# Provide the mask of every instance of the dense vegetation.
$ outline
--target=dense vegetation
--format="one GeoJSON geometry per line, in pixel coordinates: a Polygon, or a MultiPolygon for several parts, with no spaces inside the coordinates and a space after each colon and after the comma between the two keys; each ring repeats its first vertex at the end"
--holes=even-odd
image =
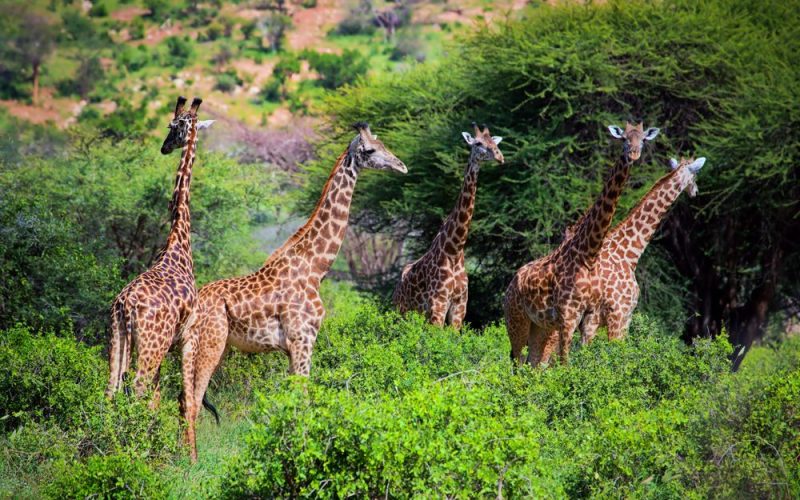
{"type": "MultiPolygon", "coordinates": [[[[328,140],[340,145],[348,123],[365,118],[410,168],[407,176],[365,181],[356,200],[364,227],[392,232],[410,239],[414,258],[428,245],[456,196],[468,151],[459,135],[473,120],[489,124],[493,134],[504,136],[505,166],[485,166],[480,176],[475,215],[467,248],[471,271],[469,320],[484,324],[500,315],[499,302],[512,273],[524,263],[549,251],[600,191],[602,175],[620,148],[606,132],[604,125],[636,119],[663,129],[625,193],[619,216],[623,215],[667,168],[667,157],[694,154],[708,157],[708,165],[699,176],[700,196],[692,201],[682,199],[665,224],[665,236],[649,248],[638,271],[643,288],[641,308],[693,336],[719,333],[727,324],[735,344],[748,344],[763,334],[767,310],[778,311],[792,304],[799,292],[800,254],[797,237],[800,208],[800,131],[796,106],[800,84],[800,4],[796,2],[729,1],[698,2],[674,0],[659,2],[613,2],[528,9],[524,19],[481,28],[449,48],[452,57],[436,65],[421,65],[409,72],[374,78],[333,96],[329,107],[339,133],[328,140]]],[[[388,276],[389,287],[399,273],[388,276]]]]}
{"type": "Polygon", "coordinates": [[[214,495],[228,497],[452,496],[557,497],[595,496],[678,497],[796,497],[800,492],[797,457],[800,452],[800,345],[795,338],[775,348],[756,348],[734,374],[727,359],[731,346],[723,336],[686,346],[656,322],[638,315],[626,342],[597,341],[576,351],[569,367],[511,372],[505,330],[499,326],[456,332],[426,325],[420,316],[402,319],[342,286],[324,288],[324,298],[332,312],[319,335],[311,381],[285,378],[286,360],[281,355],[231,356],[212,385],[210,396],[220,404],[226,425],[254,402],[252,425],[240,420],[235,432],[237,458],[216,456],[206,437],[215,432],[207,418],[200,430],[200,465],[191,468],[175,447],[177,432],[175,397],[180,379],[175,362],[165,367],[163,406],[156,412],[122,395],[107,403],[101,394],[107,372],[99,350],[82,346],[69,336],[35,335],[25,328],[13,328],[0,335],[0,406],[11,410],[0,445],[0,494],[40,494],[71,498],[94,494],[130,496],[214,495]]]}
{"type": "MultiPolygon", "coordinates": [[[[291,36],[310,27],[294,25],[292,14],[316,8],[316,1],[211,2],[150,0],[100,0],[90,4],[17,0],[0,4],[0,300],[0,497],[49,498],[272,497],[518,497],[800,498],[800,338],[785,333],[800,307],[798,121],[800,6],[797,1],[674,0],[550,6],[536,1],[520,12],[483,22],[493,3],[455,0],[432,4],[363,1],[353,5],[308,48],[292,48],[291,36]],[[366,276],[358,293],[348,284],[325,282],[322,293],[328,314],[317,341],[310,380],[286,377],[286,356],[229,354],[208,392],[223,414],[220,428],[203,412],[198,433],[200,462],[192,465],[179,443],[179,359],[170,355],[162,368],[162,401],[156,409],[123,393],[108,401],[102,394],[109,374],[104,350],[110,302],[126,282],[149,265],[164,241],[177,157],[158,154],[169,106],[179,92],[206,98],[203,110],[222,122],[202,135],[192,188],[192,239],[198,284],[256,269],[287,221],[305,214],[358,120],[369,120],[386,145],[410,166],[407,176],[362,175],[351,212],[365,255],[346,247],[334,273],[369,254],[414,258],[425,248],[455,199],[468,152],[459,134],[475,119],[502,137],[506,165],[483,167],[467,254],[471,283],[468,327],[460,332],[431,327],[416,315],[401,319],[382,298],[400,273],[366,276]],[[512,370],[498,303],[512,271],[550,250],[599,192],[602,177],[620,146],[609,139],[604,125],[636,118],[663,129],[623,197],[621,217],[663,172],[667,156],[702,155],[710,159],[699,177],[700,197],[680,200],[638,269],[642,297],[628,339],[576,347],[568,366],[512,370]],[[49,124],[31,125],[4,110],[10,106],[55,113],[49,124]],[[469,30],[455,21],[420,22],[427,9],[480,20],[469,30]],[[254,130],[283,109],[293,120],[285,130],[254,130]],[[304,120],[329,119],[312,148],[304,120]],[[745,357],[733,348],[760,339],[745,357]],[[439,45],[455,31],[459,34],[442,52],[439,45]]],[[[385,270],[392,262],[362,262],[364,268],[385,270]]]]}

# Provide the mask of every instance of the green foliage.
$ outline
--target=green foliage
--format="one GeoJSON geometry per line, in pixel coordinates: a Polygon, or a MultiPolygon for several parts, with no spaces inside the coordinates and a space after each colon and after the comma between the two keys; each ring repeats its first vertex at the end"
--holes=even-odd
{"type": "Polygon", "coordinates": [[[636,316],[627,340],[612,342],[601,339],[575,350],[569,366],[511,372],[505,329],[493,325],[480,332],[434,328],[415,316],[403,319],[362,299],[348,306],[346,299],[334,307],[316,342],[311,380],[290,379],[282,383],[269,379],[257,385],[260,392],[245,452],[231,464],[218,490],[221,497],[450,497],[501,496],[508,497],[735,497],[738,490],[755,497],[794,496],[800,489],[800,479],[792,465],[799,446],[796,408],[800,402],[796,375],[800,342],[786,343],[777,353],[764,350],[760,362],[745,366],[741,373],[730,374],[730,345],[724,337],[687,346],[643,316],[636,316]]]}
{"type": "Polygon", "coordinates": [[[164,483],[158,474],[143,460],[124,454],[116,454],[107,456],[93,456],[85,462],[75,462],[59,465],[54,480],[46,489],[47,496],[51,498],[67,498],[71,499],[100,498],[130,499],[145,498],[164,498],[164,483]]]}
{"type": "Polygon", "coordinates": [[[320,74],[320,84],[327,89],[336,89],[345,85],[352,84],[360,77],[366,74],[368,67],[368,60],[355,50],[345,49],[341,55],[328,53],[306,52],[305,56],[308,60],[311,68],[320,74]]]}
{"type": "Polygon", "coordinates": [[[166,38],[165,43],[167,51],[167,63],[177,68],[181,68],[187,65],[194,55],[194,49],[192,41],[187,37],[182,38],[180,37],[173,36],[166,38]]]}
{"type": "MultiPolygon", "coordinates": [[[[643,294],[641,304],[653,311],[668,308],[671,321],[681,324],[702,297],[710,303],[724,303],[735,287],[741,304],[764,278],[772,250],[780,247],[783,257],[776,279],[794,291],[798,282],[797,246],[785,245],[798,230],[798,135],[791,108],[800,85],[798,24],[787,22],[799,8],[797,2],[671,1],[657,2],[607,2],[582,5],[568,3],[525,10],[525,19],[475,30],[448,49],[453,56],[438,64],[420,65],[400,74],[377,76],[329,97],[327,112],[336,118],[335,131],[320,148],[325,154],[310,176],[314,186],[322,182],[333,159],[352,134],[350,123],[366,119],[388,147],[409,165],[408,175],[365,178],[354,201],[354,212],[373,229],[394,230],[400,238],[410,235],[413,259],[426,248],[455,200],[468,152],[459,134],[473,121],[488,124],[494,134],[504,136],[505,166],[486,165],[482,170],[467,250],[470,272],[470,320],[486,324],[500,316],[500,300],[513,272],[523,264],[547,253],[560,241],[565,227],[579,218],[600,191],[602,178],[621,146],[609,137],[604,125],[632,118],[662,129],[625,191],[618,213],[621,218],[664,171],[668,155],[706,155],[710,161],[698,177],[701,195],[693,200],[681,199],[674,211],[673,242],[655,242],[665,250],[644,259],[638,270],[655,294],[643,294]],[[678,268],[679,276],[658,269],[678,268]]],[[[724,310],[714,311],[712,317],[698,319],[722,326],[724,310]]]]}
{"type": "Polygon", "coordinates": [[[7,430],[27,421],[46,421],[62,426],[74,425],[82,421],[80,406],[103,390],[103,364],[99,354],[99,348],[89,348],[71,339],[54,335],[32,336],[28,328],[16,327],[1,333],[0,338],[0,405],[3,429],[7,430]]]}
{"type": "Polygon", "coordinates": [[[101,0],[93,3],[89,11],[89,16],[94,17],[108,17],[108,7],[105,1],[101,0]]]}
{"type": "Polygon", "coordinates": [[[152,54],[148,51],[147,46],[143,45],[136,47],[126,45],[117,50],[115,57],[118,63],[129,71],[136,71],[148,65],[151,61],[152,54]]]}
{"type": "Polygon", "coordinates": [[[95,26],[90,19],[85,16],[77,9],[66,9],[61,16],[64,32],[68,40],[78,42],[91,41],[96,35],[96,31],[95,26]]]}
{"type": "Polygon", "coordinates": [[[149,17],[150,17],[157,22],[163,22],[171,15],[175,4],[169,0],[145,0],[144,4],[150,11],[149,17]]]}
{"type": "Polygon", "coordinates": [[[98,57],[94,56],[82,60],[73,78],[59,83],[59,90],[62,95],[66,95],[75,94],[81,97],[86,98],[96,85],[104,77],[104,71],[102,66],[98,57]]]}
{"type": "Polygon", "coordinates": [[[226,72],[218,74],[215,86],[215,88],[223,92],[232,92],[237,86],[242,84],[242,80],[238,76],[235,71],[231,70],[226,72]]]}
{"type": "MultiPolygon", "coordinates": [[[[5,165],[0,172],[0,251],[0,309],[0,328],[6,328],[21,320],[42,329],[62,329],[71,322],[87,341],[96,342],[104,338],[108,319],[108,306],[127,280],[144,270],[163,246],[169,226],[166,209],[171,196],[178,156],[165,157],[158,152],[156,141],[113,141],[87,137],[69,152],[47,157],[28,156],[25,162],[5,165]]],[[[276,185],[276,174],[261,167],[242,165],[220,155],[207,153],[195,165],[192,189],[193,240],[195,271],[199,283],[251,270],[264,259],[255,251],[251,233],[253,220],[269,221],[279,198],[269,195],[276,185]]]]}

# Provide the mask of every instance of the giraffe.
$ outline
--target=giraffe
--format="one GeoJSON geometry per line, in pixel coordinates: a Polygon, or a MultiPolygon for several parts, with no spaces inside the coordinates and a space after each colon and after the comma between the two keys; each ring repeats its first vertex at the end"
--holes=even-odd
{"type": "Polygon", "coordinates": [[[358,175],[362,169],[390,170],[406,174],[406,166],[371,133],[368,124],[360,122],[354,125],[358,133],[338,159],[322,191],[322,195],[308,221],[292,235],[286,243],[269,257],[261,269],[250,275],[222,280],[205,285],[199,292],[195,313],[183,336],[184,417],[187,423],[185,436],[190,449],[192,461],[196,461],[195,423],[198,411],[197,402],[202,400],[211,377],[221,361],[226,348],[233,347],[245,352],[281,351],[290,357],[289,373],[308,376],[313,348],[325,311],[319,295],[320,284],[337,256],[347,228],[351,200],[358,175]]]}
{"type": "Polygon", "coordinates": [[[196,150],[197,131],[209,127],[214,121],[197,121],[197,112],[202,100],[194,97],[189,110],[184,110],[187,99],[182,96],[178,98],[168,134],[161,148],[161,153],[167,155],[177,148],[183,148],[170,205],[171,225],[166,244],[151,267],[125,286],[113,302],[111,310],[111,329],[109,353],[110,376],[106,394],[110,398],[121,386],[124,375],[130,367],[132,346],[137,350],[137,362],[134,388],[137,396],[141,397],[149,384],[153,384],[156,404],[159,396],[159,374],[161,362],[169,349],[178,338],[181,327],[193,309],[197,294],[195,285],[190,235],[190,186],[196,150]]]}
{"type": "Polygon", "coordinates": [[[562,363],[567,363],[573,333],[578,325],[587,293],[589,273],[595,262],[611,223],[620,195],[629,175],[632,165],[640,159],[643,145],[657,136],[660,129],[650,128],[645,131],[641,123],[634,125],[627,123],[624,131],[614,124],[608,127],[612,137],[623,140],[623,153],[615,163],[605,182],[601,195],[575,226],[572,237],[564,240],[553,252],[520,268],[508,286],[504,300],[504,314],[511,347],[511,362],[522,362],[521,354],[524,344],[528,344],[528,360],[532,366],[548,361],[541,356],[557,347],[562,363]],[[552,331],[557,331],[558,335],[550,336],[552,331]]]}
{"type": "Polygon", "coordinates": [[[503,137],[491,136],[485,124],[483,132],[473,121],[475,137],[466,132],[461,132],[470,149],[470,154],[460,193],[455,206],[443,223],[427,252],[417,260],[405,266],[393,295],[393,303],[402,314],[410,310],[425,314],[431,323],[442,327],[446,321],[456,329],[460,328],[466,313],[468,286],[468,278],[464,265],[464,249],[473,213],[478,174],[481,162],[493,160],[504,164],[504,158],[497,146],[503,137]]]}
{"type": "Polygon", "coordinates": [[[591,274],[591,288],[586,311],[580,326],[583,344],[593,339],[599,326],[607,325],[609,339],[622,338],[626,333],[639,296],[639,289],[635,274],[635,269],[642,254],[670,208],[682,192],[686,191],[689,197],[695,197],[698,191],[695,178],[707,159],[702,157],[677,160],[671,159],[671,171],[658,180],[625,219],[610,231],[603,244],[600,254],[591,274]]]}

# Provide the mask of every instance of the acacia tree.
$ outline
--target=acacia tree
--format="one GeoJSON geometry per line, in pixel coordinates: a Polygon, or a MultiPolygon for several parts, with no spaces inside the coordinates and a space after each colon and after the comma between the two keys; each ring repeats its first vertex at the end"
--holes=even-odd
{"type": "MultiPolygon", "coordinates": [[[[796,109],[800,84],[800,25],[794,21],[800,2],[718,0],[699,4],[686,0],[670,0],[658,3],[610,1],[604,4],[546,6],[525,12],[526,18],[491,28],[479,28],[448,49],[454,57],[435,65],[422,65],[403,74],[374,78],[333,96],[328,104],[337,133],[321,149],[323,166],[349,131],[345,125],[358,120],[370,120],[375,131],[410,167],[407,176],[365,180],[353,210],[375,230],[394,230],[399,238],[407,237],[414,256],[428,245],[456,195],[468,153],[458,137],[471,121],[485,122],[505,138],[506,166],[484,168],[477,195],[475,213],[466,252],[471,275],[468,320],[483,323],[501,318],[500,299],[516,268],[550,251],[561,240],[564,228],[576,220],[599,193],[604,173],[620,148],[606,133],[605,125],[635,118],[662,128],[662,134],[633,175],[617,212],[620,219],[665,170],[668,156],[699,154],[710,160],[698,179],[701,195],[693,200],[680,199],[656,241],[648,249],[637,271],[642,289],[641,308],[662,318],[687,336],[715,335],[727,327],[734,343],[746,345],[763,335],[769,312],[798,296],[800,265],[800,203],[800,131],[796,109]]],[[[322,182],[324,168],[310,168],[312,182],[322,182]]]]}
{"type": "Polygon", "coordinates": [[[20,68],[32,84],[32,100],[34,104],[38,103],[39,85],[42,66],[54,48],[59,29],[58,23],[49,13],[36,11],[26,4],[16,3],[0,7],[0,17],[4,19],[0,23],[0,33],[6,41],[0,55],[0,66],[20,68]]]}

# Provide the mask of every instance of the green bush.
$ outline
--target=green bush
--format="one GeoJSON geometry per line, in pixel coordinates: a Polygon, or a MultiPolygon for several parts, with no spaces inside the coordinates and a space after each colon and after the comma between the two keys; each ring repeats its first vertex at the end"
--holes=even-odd
{"type": "Polygon", "coordinates": [[[145,498],[165,498],[165,485],[160,476],[144,461],[136,457],[125,454],[115,454],[107,456],[93,456],[85,462],[69,462],[61,464],[57,469],[54,480],[44,491],[51,498],[65,498],[74,499],[97,498],[132,499],[145,498]]]}
{"type": "Polygon", "coordinates": [[[605,337],[575,349],[569,365],[533,370],[525,367],[512,374],[505,331],[496,325],[479,332],[433,328],[414,315],[404,319],[359,298],[350,306],[344,298],[325,322],[316,343],[311,380],[276,381],[272,374],[256,386],[260,391],[245,452],[232,463],[220,484],[221,497],[406,497],[425,496],[470,498],[475,496],[534,497],[733,497],[740,491],[755,497],[794,496],[800,491],[800,478],[794,465],[800,444],[798,371],[800,342],[787,342],[777,351],[761,349],[758,363],[746,364],[739,373],[730,373],[730,345],[723,336],[686,346],[652,320],[636,315],[627,340],[610,342],[605,337]]]}
{"type": "Polygon", "coordinates": [[[322,87],[332,90],[348,84],[352,84],[361,76],[366,74],[369,64],[366,58],[361,55],[357,50],[345,49],[341,55],[326,53],[308,52],[304,55],[308,60],[311,68],[319,74],[322,87]]]}
{"type": "Polygon", "coordinates": [[[104,390],[104,366],[97,347],[91,348],[81,344],[70,338],[61,337],[51,334],[35,336],[25,327],[15,327],[0,333],[0,414],[0,427],[7,430],[27,421],[51,422],[61,426],[72,426],[82,421],[81,407],[104,390]]]}
{"type": "Polygon", "coordinates": [[[187,37],[182,38],[174,36],[166,37],[165,43],[167,51],[168,63],[178,68],[181,68],[187,65],[194,56],[193,42],[187,37]]]}
{"type": "Polygon", "coordinates": [[[232,92],[236,87],[242,83],[242,80],[236,75],[235,71],[227,71],[229,72],[222,73],[218,75],[216,81],[215,85],[215,89],[219,90],[223,92],[232,92]]]}

